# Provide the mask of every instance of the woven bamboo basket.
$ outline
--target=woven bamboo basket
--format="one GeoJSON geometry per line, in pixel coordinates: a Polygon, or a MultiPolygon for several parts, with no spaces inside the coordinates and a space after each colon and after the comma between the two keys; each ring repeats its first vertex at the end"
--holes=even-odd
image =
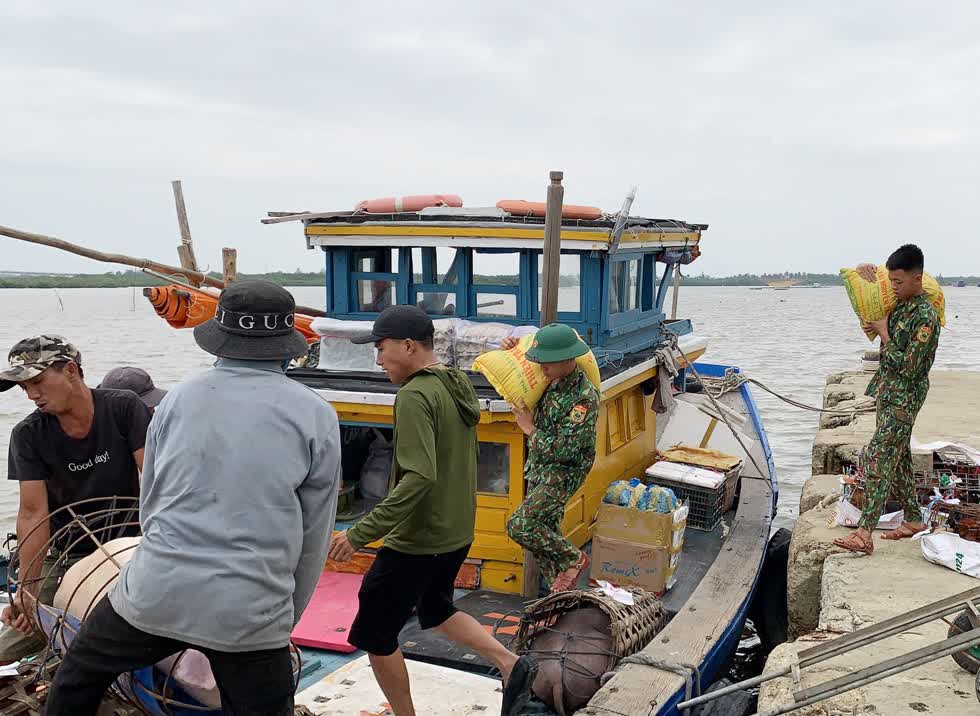
{"type": "Polygon", "coordinates": [[[561,616],[571,611],[588,606],[597,607],[610,618],[613,656],[615,661],[638,652],[647,645],[666,624],[668,620],[667,614],[660,600],[654,595],[639,588],[627,587],[627,591],[633,595],[634,605],[623,604],[606,595],[600,588],[570,591],[549,595],[526,606],[515,640],[515,647],[518,652],[527,652],[535,636],[544,629],[550,629],[561,616]]]}

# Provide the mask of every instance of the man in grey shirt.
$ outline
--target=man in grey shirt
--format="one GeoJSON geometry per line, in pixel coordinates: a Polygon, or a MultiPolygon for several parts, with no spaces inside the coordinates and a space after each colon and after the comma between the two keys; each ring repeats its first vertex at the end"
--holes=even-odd
{"type": "Polygon", "coordinates": [[[219,357],[214,368],[172,389],[155,412],[147,437],[140,495],[142,541],[109,595],[94,608],[74,640],[56,674],[47,705],[48,716],[84,716],[95,714],[105,691],[119,674],[155,663],[186,648],[198,649],[209,658],[226,714],[274,716],[292,714],[295,683],[289,649],[290,633],[310,599],[322,570],[333,527],[340,475],[340,441],[338,421],[333,408],[313,391],[283,375],[289,359],[306,353],[306,340],[293,328],[295,304],[288,291],[268,282],[242,281],[223,290],[215,318],[195,329],[195,339],[203,349],[219,357]]]}

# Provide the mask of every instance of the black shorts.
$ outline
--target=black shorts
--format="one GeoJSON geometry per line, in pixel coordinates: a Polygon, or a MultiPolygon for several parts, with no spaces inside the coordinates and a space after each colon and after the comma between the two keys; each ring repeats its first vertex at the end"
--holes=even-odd
{"type": "Polygon", "coordinates": [[[393,654],[398,648],[398,636],[415,609],[422,629],[430,629],[441,625],[457,611],[453,604],[454,586],[457,575],[470,549],[468,545],[453,552],[433,555],[413,555],[383,547],[365,576],[358,594],[359,608],[349,635],[350,644],[371,654],[385,656],[393,654]]]}

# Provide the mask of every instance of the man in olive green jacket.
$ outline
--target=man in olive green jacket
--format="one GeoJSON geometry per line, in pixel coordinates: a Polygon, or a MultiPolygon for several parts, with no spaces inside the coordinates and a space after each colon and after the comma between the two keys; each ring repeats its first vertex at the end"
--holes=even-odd
{"type": "Polygon", "coordinates": [[[482,655],[500,670],[505,685],[503,714],[514,712],[518,702],[526,699],[537,668],[529,657],[519,658],[488,634],[472,616],[456,610],[453,604],[454,581],[473,540],[476,509],[476,484],[478,453],[476,428],[481,410],[473,387],[464,372],[437,363],[433,351],[433,323],[426,314],[415,306],[392,306],[381,312],[370,333],[352,340],[356,343],[374,343],[378,351],[377,362],[400,389],[395,400],[392,478],[394,486],[387,497],[351,529],[334,537],[329,557],[344,562],[366,544],[384,538],[384,542],[359,591],[359,610],[349,635],[349,643],[368,652],[375,676],[396,716],[415,716],[406,664],[398,644],[398,635],[415,608],[422,629],[432,629],[482,655]]]}

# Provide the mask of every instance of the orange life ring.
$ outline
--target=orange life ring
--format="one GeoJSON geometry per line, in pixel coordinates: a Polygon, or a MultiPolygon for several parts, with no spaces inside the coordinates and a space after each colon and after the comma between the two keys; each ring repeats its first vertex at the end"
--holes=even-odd
{"type": "Polygon", "coordinates": [[[368,213],[386,213],[415,212],[425,208],[441,206],[456,207],[463,207],[463,200],[458,195],[439,195],[417,195],[401,197],[388,197],[361,201],[355,207],[355,211],[364,211],[368,213]]]}
{"type": "MultiPolygon", "coordinates": [[[[542,202],[531,202],[523,200],[502,200],[497,202],[496,207],[513,215],[524,216],[544,217],[546,212],[546,204],[542,202]]],[[[572,205],[565,204],[562,208],[562,218],[593,220],[602,218],[603,212],[599,207],[572,205]]]]}

